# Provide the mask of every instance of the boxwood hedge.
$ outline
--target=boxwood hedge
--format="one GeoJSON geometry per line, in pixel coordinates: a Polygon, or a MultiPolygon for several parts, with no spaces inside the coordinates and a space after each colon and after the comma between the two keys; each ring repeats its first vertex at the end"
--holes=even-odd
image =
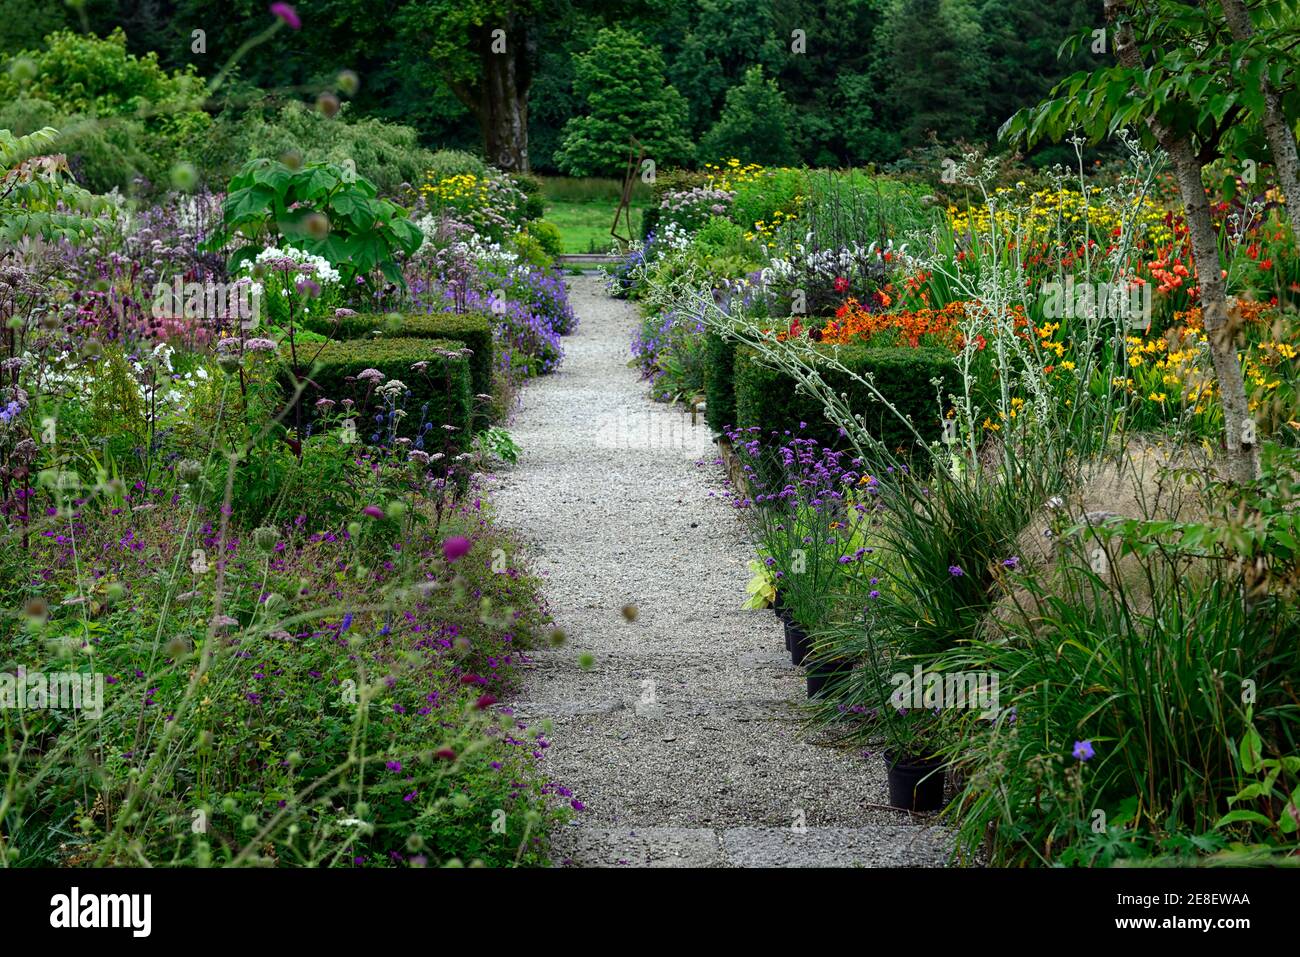
{"type": "MultiPolygon", "coordinates": [[[[857,344],[839,347],[839,362],[862,377],[870,377],[879,391],[904,415],[908,415],[926,443],[940,437],[942,429],[933,380],[939,378],[943,395],[957,390],[957,376],[951,353],[937,348],[876,348],[857,344]]],[[[797,431],[801,422],[807,423],[801,434],[829,445],[843,446],[836,427],[824,417],[821,403],[816,398],[796,391],[796,381],[787,374],[761,364],[753,347],[742,346],[736,350],[734,365],[735,424],[740,428],[758,427],[764,435],[772,431],[797,431]]],[[[843,373],[827,369],[822,376],[837,393],[848,393],[850,407],[863,417],[867,430],[892,452],[905,455],[914,450],[915,439],[908,427],[871,395],[867,388],[843,373]]]]}
{"type": "MultiPolygon", "coordinates": [[[[400,422],[398,434],[416,439],[425,434],[421,447],[430,452],[443,451],[445,446],[456,452],[469,448],[474,405],[469,360],[458,341],[411,338],[325,342],[311,350],[312,368],[304,373],[308,381],[301,400],[309,410],[319,398],[360,400],[372,387],[356,377],[366,369],[376,369],[388,379],[399,379],[412,393],[404,404],[407,414],[400,422]],[[443,424],[456,426],[450,433],[442,429],[443,424]]],[[[361,440],[370,441],[377,424],[357,422],[361,440]]],[[[286,373],[286,386],[292,390],[291,377],[286,373]]]]}
{"type": "Polygon", "coordinates": [[[734,377],[736,343],[713,331],[705,332],[705,384],[706,404],[705,411],[706,421],[715,433],[721,433],[725,429],[736,424],[734,377]]]}
{"type": "Polygon", "coordinates": [[[430,314],[360,314],[338,318],[322,318],[306,322],[305,327],[338,340],[370,338],[427,338],[458,341],[473,352],[469,359],[473,393],[478,394],[492,394],[493,351],[492,319],[483,313],[434,313],[430,314]]]}

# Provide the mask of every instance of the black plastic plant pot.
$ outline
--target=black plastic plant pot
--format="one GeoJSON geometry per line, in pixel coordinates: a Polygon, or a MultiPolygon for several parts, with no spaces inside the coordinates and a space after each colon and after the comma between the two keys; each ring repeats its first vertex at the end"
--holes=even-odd
{"type": "Polygon", "coordinates": [[[803,628],[793,621],[787,624],[788,648],[791,654],[792,663],[796,666],[802,665],[811,648],[811,641],[803,628]]]}
{"type": "Polygon", "coordinates": [[[915,812],[930,812],[937,811],[942,807],[944,799],[944,779],[943,760],[936,758],[915,758],[886,751],[884,755],[887,771],[889,802],[892,807],[915,812]]]}
{"type": "MultiPolygon", "coordinates": [[[[807,693],[809,698],[819,698],[827,696],[834,686],[849,676],[852,671],[852,663],[841,659],[819,660],[807,666],[807,693]]],[[[804,644],[804,658],[810,649],[810,645],[804,644]]]]}
{"type": "Polygon", "coordinates": [[[788,618],[783,618],[782,621],[784,633],[785,646],[788,652],[792,652],[793,645],[792,628],[792,624],[788,618]]]}

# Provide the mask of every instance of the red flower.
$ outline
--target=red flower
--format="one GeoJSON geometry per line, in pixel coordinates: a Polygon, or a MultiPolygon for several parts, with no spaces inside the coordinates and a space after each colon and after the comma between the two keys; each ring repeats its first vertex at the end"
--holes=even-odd
{"type": "Polygon", "coordinates": [[[977,347],[977,351],[982,350],[986,347],[987,343],[985,337],[981,335],[976,335],[975,340],[977,347]]]}
{"type": "Polygon", "coordinates": [[[834,287],[837,292],[842,294],[848,291],[850,283],[846,277],[836,277],[834,281],[834,287]]]}

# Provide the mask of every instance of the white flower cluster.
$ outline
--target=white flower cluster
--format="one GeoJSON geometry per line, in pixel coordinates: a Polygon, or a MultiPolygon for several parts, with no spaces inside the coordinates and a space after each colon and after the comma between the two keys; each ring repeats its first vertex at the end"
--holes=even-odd
{"type": "MultiPolygon", "coordinates": [[[[301,265],[308,265],[312,267],[313,277],[317,282],[323,284],[340,282],[340,274],[326,258],[303,251],[291,246],[280,247],[270,246],[258,253],[254,261],[255,264],[263,264],[273,260],[291,260],[301,265]]],[[[251,272],[251,266],[245,266],[251,272]]]]}
{"type": "MultiPolygon", "coordinates": [[[[198,384],[210,377],[208,369],[201,365],[191,371],[181,374],[174,371],[171,359],[176,349],[166,343],[159,343],[146,357],[131,361],[132,379],[140,399],[149,407],[156,397],[157,414],[177,413],[186,409],[198,384]]],[[[81,363],[72,352],[63,352],[46,358],[44,362],[27,352],[23,357],[27,364],[41,370],[34,383],[35,387],[46,394],[59,394],[78,399],[89,396],[93,391],[93,381],[98,375],[96,370],[81,363]]]]}
{"type": "MultiPolygon", "coordinates": [[[[798,276],[819,276],[831,278],[850,274],[858,266],[874,260],[883,261],[886,252],[891,253],[891,259],[906,260],[905,246],[894,250],[892,244],[882,247],[874,242],[866,246],[856,243],[836,249],[824,249],[809,253],[803,243],[794,244],[789,257],[772,259],[763,273],[765,282],[779,282],[792,279],[798,276]]],[[[811,242],[813,238],[810,233],[806,241],[811,242]]]]}

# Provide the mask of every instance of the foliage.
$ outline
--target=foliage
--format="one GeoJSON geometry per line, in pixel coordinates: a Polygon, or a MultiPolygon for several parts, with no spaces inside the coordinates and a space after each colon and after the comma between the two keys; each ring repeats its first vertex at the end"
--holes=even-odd
{"type": "Polygon", "coordinates": [[[86,215],[104,210],[103,203],[66,179],[67,167],[63,157],[46,153],[47,149],[58,141],[58,132],[50,127],[22,136],[16,136],[7,130],[0,129],[0,240],[14,243],[26,237],[72,240],[85,235],[97,223],[86,215]]]}
{"type": "Polygon", "coordinates": [[[706,420],[716,434],[736,424],[735,406],[734,371],[736,348],[735,343],[725,338],[715,331],[706,331],[704,335],[705,367],[706,420]]]}
{"type": "Polygon", "coordinates": [[[664,81],[665,69],[661,53],[631,32],[620,29],[604,29],[597,34],[590,50],[579,57],[575,65],[575,92],[586,105],[585,115],[573,117],[565,124],[563,146],[555,160],[563,170],[573,176],[610,175],[621,172],[626,165],[630,139],[634,135],[658,166],[689,159],[694,150],[685,133],[687,106],[683,96],[664,81]]]}
{"type": "Polygon", "coordinates": [[[281,162],[261,159],[250,161],[232,181],[223,208],[223,231],[209,243],[215,249],[244,238],[244,242],[231,257],[232,268],[257,254],[259,238],[283,236],[306,251],[322,256],[339,270],[347,286],[377,271],[392,282],[402,282],[397,255],[414,252],[424,239],[418,228],[407,218],[405,210],[390,201],[377,198],[375,186],[368,180],[333,164],[313,163],[293,169],[281,162]]]}
{"type": "Polygon", "coordinates": [[[469,447],[474,406],[468,356],[459,342],[418,338],[396,338],[324,343],[311,352],[310,380],[298,403],[310,407],[321,397],[336,403],[348,398],[361,405],[378,390],[395,391],[408,411],[402,415],[382,414],[371,424],[357,424],[357,435],[372,442],[382,441],[390,427],[395,435],[412,439],[412,448],[433,453],[461,452],[469,447]]]}
{"type": "Polygon", "coordinates": [[[480,395],[491,392],[494,355],[491,319],[482,313],[374,314],[351,314],[345,309],[344,314],[326,317],[307,323],[309,329],[339,339],[368,339],[419,338],[455,341],[468,353],[473,392],[480,395]]]}
{"type": "MultiPolygon", "coordinates": [[[[42,49],[24,51],[12,60],[8,71],[0,72],[0,101],[11,104],[20,98],[47,104],[50,111],[40,122],[67,128],[77,135],[67,143],[72,163],[93,189],[130,188],[135,177],[143,177],[156,187],[166,185],[172,165],[193,155],[210,127],[210,116],[200,108],[206,87],[193,68],[170,73],[161,67],[154,52],[138,57],[128,52],[125,34],[118,28],[104,38],[64,31],[51,33],[42,49]],[[101,167],[108,149],[114,149],[115,166],[101,167]],[[122,130],[109,133],[117,125],[122,130]]],[[[13,105],[5,111],[10,122],[16,116],[13,105]]]]}
{"type": "Polygon", "coordinates": [[[794,113],[774,80],[764,78],[761,66],[755,66],[746,71],[742,83],[727,92],[725,105],[717,121],[700,142],[700,153],[709,156],[734,156],[742,161],[770,165],[788,165],[798,160],[790,137],[794,123],[794,113]]]}
{"type": "Polygon", "coordinates": [[[243,108],[235,102],[218,114],[199,156],[204,177],[215,187],[222,187],[253,159],[273,160],[296,154],[303,162],[325,164],[363,172],[382,197],[398,197],[404,185],[417,182],[432,164],[435,156],[419,144],[417,131],[410,126],[358,115],[347,103],[332,118],[295,100],[283,101],[265,97],[243,108]]]}
{"type": "MultiPolygon", "coordinates": [[[[841,346],[835,356],[848,370],[873,382],[876,389],[908,420],[928,443],[942,433],[938,396],[955,388],[955,374],[950,355],[939,349],[873,348],[861,345],[841,346]],[[942,385],[931,384],[937,378],[942,385]]],[[[736,353],[734,374],[736,426],[741,429],[758,428],[763,436],[797,431],[830,447],[840,444],[836,427],[825,420],[819,399],[797,390],[795,381],[763,363],[753,350],[743,346],[736,353]]],[[[833,370],[826,373],[828,386],[838,392],[848,392],[852,406],[864,417],[862,427],[891,450],[904,456],[914,451],[917,441],[911,430],[897,420],[895,414],[870,398],[863,384],[833,370]]]]}

